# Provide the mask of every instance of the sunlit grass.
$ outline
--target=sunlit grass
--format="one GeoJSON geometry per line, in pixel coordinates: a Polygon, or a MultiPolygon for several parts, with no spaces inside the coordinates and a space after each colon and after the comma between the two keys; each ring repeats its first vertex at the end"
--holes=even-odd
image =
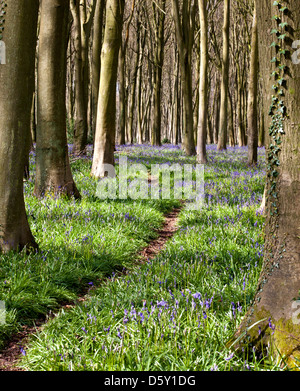
{"type": "MultiPolygon", "coordinates": [[[[234,148],[225,153],[218,153],[213,145],[208,148],[209,163],[205,171],[205,195],[207,203],[201,211],[181,211],[178,231],[165,248],[154,260],[142,265],[129,267],[131,273],[124,275],[112,274],[100,287],[91,289],[86,301],[70,309],[61,311],[34,336],[23,354],[22,365],[29,370],[121,370],[160,370],[278,370],[279,366],[267,357],[258,357],[247,349],[242,356],[234,356],[226,346],[246,311],[254,295],[262,263],[263,249],[263,216],[256,212],[262,197],[264,182],[264,151],[260,150],[259,167],[250,169],[247,165],[247,152],[245,148],[234,148]]],[[[98,230],[107,238],[105,251],[120,262],[121,253],[126,252],[126,243],[120,248],[112,245],[120,238],[113,231],[130,236],[134,228],[133,239],[138,240],[144,227],[145,240],[151,237],[148,227],[155,221],[158,227],[161,217],[161,206],[149,200],[121,205],[112,201],[107,204],[100,202],[101,214],[105,216],[101,223],[92,212],[88,223],[94,239],[98,230]],[[134,219],[127,227],[121,215],[129,208],[136,208],[131,216],[144,216],[139,225],[134,219]],[[109,218],[110,213],[115,213],[120,222],[109,218]],[[152,221],[148,221],[150,209],[154,215],[152,221]]],[[[179,148],[172,146],[158,148],[144,147],[118,147],[119,154],[129,154],[131,161],[145,163],[148,168],[154,163],[169,161],[195,164],[195,158],[185,158],[179,148]]],[[[76,249],[82,262],[94,262],[95,243],[90,242],[87,252],[82,244],[75,247],[80,231],[79,227],[71,241],[69,250],[76,249]]],[[[72,214],[65,229],[61,227],[59,237],[68,232],[70,225],[76,225],[76,220],[72,214]]],[[[87,178],[77,179],[81,190],[88,189],[87,178]]],[[[143,243],[138,242],[132,253],[143,243]]]]}

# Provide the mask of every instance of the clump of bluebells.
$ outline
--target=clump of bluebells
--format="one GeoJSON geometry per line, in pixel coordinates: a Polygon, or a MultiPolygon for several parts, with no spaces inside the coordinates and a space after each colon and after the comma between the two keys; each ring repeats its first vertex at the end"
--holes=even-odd
{"type": "MultiPolygon", "coordinates": [[[[259,165],[255,168],[247,167],[247,148],[229,148],[227,153],[218,152],[215,146],[208,146],[208,164],[205,169],[205,192],[206,204],[201,211],[181,211],[178,231],[159,255],[153,260],[134,268],[125,275],[114,275],[98,288],[94,286],[85,302],[67,311],[62,311],[44,327],[43,331],[33,337],[22,360],[22,365],[29,370],[210,370],[246,370],[279,369],[273,362],[249,360],[249,352],[245,350],[244,357],[237,357],[225,347],[248,308],[254,295],[262,263],[263,249],[262,231],[264,222],[263,217],[257,210],[262,198],[264,178],[264,149],[259,149],[259,165]]],[[[117,146],[118,154],[130,153],[130,161],[146,164],[169,162],[190,163],[195,164],[195,157],[185,157],[178,146],[169,145],[158,148],[146,146],[117,146]]],[[[104,235],[109,226],[109,219],[103,219],[104,235]]],[[[124,215],[121,227],[130,219],[130,214],[124,215]]]]}

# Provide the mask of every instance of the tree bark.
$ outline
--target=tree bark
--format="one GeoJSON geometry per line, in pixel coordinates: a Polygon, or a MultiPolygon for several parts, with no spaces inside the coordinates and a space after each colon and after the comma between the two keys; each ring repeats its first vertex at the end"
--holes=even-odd
{"type": "Polygon", "coordinates": [[[197,150],[198,162],[202,164],[206,164],[207,162],[206,146],[207,132],[207,117],[208,95],[208,32],[207,9],[206,11],[207,4],[207,0],[199,0],[199,12],[200,20],[201,36],[200,40],[201,54],[200,73],[199,88],[199,106],[198,127],[197,150]]]}
{"type": "Polygon", "coordinates": [[[159,8],[157,11],[153,5],[154,12],[155,28],[155,54],[154,85],[154,114],[152,132],[152,145],[161,146],[161,106],[162,74],[164,59],[164,41],[165,19],[166,0],[162,0],[159,4],[159,8]],[[155,18],[156,12],[157,14],[157,18],[155,18]]]}
{"type": "Polygon", "coordinates": [[[3,32],[3,40],[6,45],[6,65],[0,65],[0,146],[0,163],[1,167],[0,180],[0,251],[7,252],[11,250],[19,250],[23,248],[38,248],[30,229],[26,214],[23,190],[23,179],[24,167],[28,158],[30,142],[30,125],[32,101],[34,86],[34,77],[38,8],[38,2],[34,0],[6,0],[5,28],[3,32]]]}
{"type": "Polygon", "coordinates": [[[251,47],[250,70],[249,80],[248,107],[247,113],[248,117],[248,165],[257,165],[258,135],[258,107],[257,109],[258,101],[257,97],[258,89],[258,39],[257,26],[256,7],[254,4],[253,23],[252,30],[251,47]]]}
{"type": "Polygon", "coordinates": [[[91,175],[97,178],[105,176],[104,164],[109,164],[114,165],[114,157],[116,126],[116,87],[118,64],[119,49],[121,43],[123,15],[125,0],[108,0],[106,7],[106,23],[104,39],[101,58],[101,69],[97,119],[94,154],[91,175]]]}
{"type": "Polygon", "coordinates": [[[101,64],[101,54],[102,42],[103,20],[104,16],[105,0],[97,0],[96,4],[94,22],[93,42],[92,51],[91,71],[92,77],[92,134],[95,135],[96,125],[97,111],[97,107],[99,91],[100,76],[101,64]]]}
{"type": "Polygon", "coordinates": [[[221,92],[220,122],[220,129],[218,141],[218,150],[226,150],[227,138],[228,114],[228,99],[229,77],[229,39],[230,17],[230,0],[224,0],[224,14],[223,37],[223,48],[222,69],[221,92]]]}
{"type": "Polygon", "coordinates": [[[71,197],[80,198],[80,195],[74,182],[71,171],[69,160],[66,130],[66,74],[67,58],[69,3],[62,0],[41,0],[40,17],[38,72],[37,95],[38,99],[37,106],[37,129],[36,152],[36,175],[35,188],[34,192],[37,197],[43,197],[48,191],[56,195],[63,194],[71,197]]]}
{"type": "MultiPolygon", "coordinates": [[[[280,165],[278,169],[273,158],[268,159],[269,164],[267,185],[265,243],[264,263],[257,290],[254,300],[240,327],[235,336],[241,338],[234,346],[239,349],[246,342],[259,347],[270,344],[269,354],[275,358],[280,354],[291,368],[300,360],[300,328],[296,310],[299,312],[300,264],[300,233],[299,229],[300,213],[300,113],[298,109],[300,102],[300,80],[299,65],[293,63],[288,56],[281,55],[280,61],[288,66],[288,72],[284,76],[286,81],[283,100],[289,116],[284,119],[283,128],[285,133],[282,137],[279,156],[280,165]],[[272,187],[274,183],[273,169],[277,169],[279,174],[276,180],[275,193],[272,187]]],[[[272,16],[278,14],[278,8],[274,6],[273,0],[261,0],[256,3],[257,9],[259,40],[259,52],[261,76],[264,81],[263,86],[263,96],[271,103],[271,97],[274,93],[271,87],[274,83],[270,75],[274,69],[271,60],[275,52],[269,47],[274,39],[271,34],[272,28],[278,28],[276,21],[272,20],[272,16]]],[[[294,39],[292,31],[300,31],[300,8],[297,0],[292,0],[283,4],[290,8],[286,16],[281,13],[281,22],[288,22],[287,35],[282,47],[292,52],[291,43],[294,39]]],[[[268,136],[267,157],[274,155],[270,145],[275,142],[268,136]]],[[[267,116],[268,107],[265,112],[267,116]]]]}
{"type": "Polygon", "coordinates": [[[191,2],[187,0],[183,2],[182,9],[182,21],[181,23],[178,0],[172,0],[172,5],[173,17],[175,25],[176,38],[179,52],[179,59],[181,74],[182,87],[184,103],[184,114],[183,147],[186,155],[191,156],[196,155],[196,152],[194,136],[193,115],[193,103],[192,84],[191,61],[191,47],[193,40],[194,26],[190,26],[190,20],[193,19],[193,13],[195,12],[195,8],[190,9],[191,2]]]}
{"type": "Polygon", "coordinates": [[[73,152],[77,155],[81,155],[86,153],[87,137],[88,132],[87,109],[84,90],[83,80],[82,63],[83,63],[82,52],[81,24],[80,19],[80,8],[79,1],[71,0],[70,2],[73,19],[74,31],[75,65],[74,63],[75,95],[75,109],[74,132],[74,145],[73,152]]]}

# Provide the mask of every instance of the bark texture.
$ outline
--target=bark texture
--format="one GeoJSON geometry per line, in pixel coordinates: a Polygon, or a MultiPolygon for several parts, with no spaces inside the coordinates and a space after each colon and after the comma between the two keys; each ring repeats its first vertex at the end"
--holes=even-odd
{"type": "Polygon", "coordinates": [[[38,90],[37,121],[36,166],[35,196],[43,197],[48,191],[55,194],[64,194],[70,197],[81,198],[77,189],[72,176],[69,160],[66,130],[66,79],[68,26],[69,8],[69,4],[63,0],[42,0],[40,11],[39,55],[38,64],[38,81],[37,86],[38,90]]]}
{"type": "Polygon", "coordinates": [[[116,132],[116,87],[119,50],[121,41],[122,29],[122,23],[124,8],[124,0],[108,0],[106,7],[106,23],[104,39],[102,50],[100,83],[98,103],[97,124],[96,129],[94,153],[91,175],[97,178],[105,176],[104,167],[105,164],[109,164],[114,165],[115,136],[116,132]]]}
{"type": "Polygon", "coordinates": [[[218,142],[218,150],[222,150],[226,149],[227,139],[228,115],[228,99],[229,77],[229,39],[230,17],[230,0],[224,0],[224,13],[223,36],[223,48],[222,69],[221,92],[220,120],[220,132],[218,142]]]}
{"type": "Polygon", "coordinates": [[[247,115],[248,121],[248,165],[257,165],[258,134],[258,107],[257,109],[258,101],[257,97],[258,91],[258,45],[257,24],[256,7],[255,5],[254,10],[252,32],[251,45],[250,68],[249,82],[248,105],[247,115]]]}
{"type": "Polygon", "coordinates": [[[172,0],[172,9],[179,55],[179,62],[180,66],[183,96],[184,106],[184,116],[183,120],[184,124],[183,137],[183,146],[185,153],[189,156],[197,155],[196,154],[194,135],[193,112],[193,96],[192,83],[191,60],[191,52],[194,34],[195,5],[191,6],[191,1],[186,0],[182,3],[181,14],[180,13],[179,0],[172,0]]]}
{"type": "Polygon", "coordinates": [[[0,161],[1,168],[0,177],[0,250],[4,251],[17,250],[27,247],[37,247],[29,226],[26,214],[23,190],[23,180],[24,168],[27,162],[31,137],[30,132],[31,111],[34,86],[34,70],[37,26],[38,4],[37,0],[6,0],[5,28],[3,32],[3,40],[6,45],[6,65],[0,65],[0,161]]]}
{"type": "MultiPolygon", "coordinates": [[[[300,304],[299,300],[300,278],[300,154],[299,148],[300,144],[300,79],[299,66],[291,61],[291,57],[287,55],[282,59],[288,67],[285,75],[286,81],[283,98],[289,117],[284,120],[284,129],[285,133],[282,137],[279,172],[276,187],[276,199],[270,188],[271,184],[268,180],[266,202],[266,212],[267,216],[265,236],[265,251],[263,268],[254,301],[243,321],[235,337],[242,336],[246,330],[248,335],[243,339],[257,346],[270,344],[271,348],[271,353],[274,357],[283,356],[291,368],[300,358],[300,323],[297,314],[300,304]],[[278,214],[274,213],[274,201],[278,210],[278,214]]],[[[275,66],[270,62],[275,54],[270,46],[275,37],[271,35],[272,29],[277,27],[276,21],[272,20],[273,15],[278,14],[278,10],[273,4],[273,0],[259,0],[257,4],[257,9],[261,74],[264,81],[263,87],[264,105],[267,113],[271,103],[272,87],[274,81],[270,76],[275,66]]],[[[300,30],[300,8],[297,0],[291,0],[283,4],[288,6],[289,11],[286,15],[282,15],[281,20],[288,23],[287,34],[283,47],[292,53],[292,43],[297,37],[295,32],[300,30]]],[[[267,152],[269,157],[271,140],[268,136],[267,143],[267,152]]]]}
{"type": "Polygon", "coordinates": [[[208,32],[207,9],[206,11],[207,1],[205,0],[199,0],[199,9],[200,21],[201,35],[200,39],[201,55],[200,71],[199,90],[199,106],[198,127],[197,148],[198,162],[202,164],[206,164],[207,162],[206,148],[207,130],[207,119],[208,91],[208,32]]]}

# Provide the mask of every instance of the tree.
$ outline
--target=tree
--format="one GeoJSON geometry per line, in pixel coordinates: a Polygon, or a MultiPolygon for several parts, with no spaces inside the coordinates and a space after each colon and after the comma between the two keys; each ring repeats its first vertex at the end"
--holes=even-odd
{"type": "Polygon", "coordinates": [[[200,74],[199,87],[199,106],[198,127],[197,148],[198,162],[203,164],[207,163],[206,149],[207,127],[207,117],[208,95],[208,36],[207,5],[207,0],[199,0],[199,11],[201,34],[200,42],[201,52],[200,74]]]}
{"type": "Polygon", "coordinates": [[[80,197],[72,176],[69,160],[66,132],[66,75],[68,34],[69,3],[62,0],[42,0],[40,10],[40,23],[38,69],[37,95],[38,99],[37,106],[36,172],[35,195],[40,197],[49,191],[55,194],[65,194],[68,196],[80,197]]]}
{"type": "Polygon", "coordinates": [[[248,106],[247,115],[248,121],[248,165],[257,165],[258,134],[258,100],[257,96],[258,92],[258,36],[257,27],[256,6],[254,2],[253,24],[252,28],[251,49],[250,68],[249,83],[248,106]]]}
{"type": "Polygon", "coordinates": [[[221,92],[220,120],[220,124],[218,144],[218,150],[222,150],[226,149],[227,137],[228,115],[228,99],[229,77],[229,39],[230,17],[230,0],[224,0],[224,13],[223,36],[223,46],[222,69],[221,92]]]}
{"type": "Polygon", "coordinates": [[[121,40],[119,52],[118,70],[119,94],[119,141],[118,139],[120,145],[124,145],[126,142],[126,87],[125,83],[126,53],[129,40],[130,30],[130,25],[134,14],[135,6],[135,0],[132,0],[131,9],[130,15],[125,25],[123,22],[122,24],[124,27],[125,35],[125,39],[121,40]]]}
{"type": "Polygon", "coordinates": [[[194,135],[193,116],[193,102],[192,83],[191,60],[191,55],[194,35],[195,15],[195,4],[193,0],[187,0],[182,2],[182,9],[180,14],[179,4],[179,0],[172,0],[172,8],[174,21],[175,25],[176,39],[178,47],[179,56],[184,104],[184,121],[185,125],[184,130],[183,145],[185,152],[189,157],[196,154],[194,135]]]}
{"type": "Polygon", "coordinates": [[[155,33],[155,43],[154,66],[155,64],[154,73],[154,92],[153,90],[154,98],[154,114],[152,131],[151,140],[152,145],[161,146],[161,108],[162,74],[164,58],[164,42],[165,20],[166,0],[161,0],[159,3],[153,2],[153,17],[155,33]]]}
{"type": "Polygon", "coordinates": [[[99,178],[105,176],[104,164],[114,164],[115,135],[116,133],[116,87],[119,50],[121,42],[122,32],[122,24],[125,0],[108,0],[106,6],[106,24],[101,59],[101,69],[96,129],[94,153],[91,173],[94,177],[99,178]]]}
{"type": "Polygon", "coordinates": [[[3,40],[6,45],[6,65],[0,65],[0,161],[1,166],[0,181],[0,249],[5,252],[11,250],[17,250],[26,247],[37,247],[29,226],[26,214],[23,190],[23,179],[24,167],[28,158],[30,142],[30,126],[32,99],[34,87],[34,73],[38,7],[38,2],[34,0],[6,0],[6,6],[5,27],[3,33],[3,40]]]}
{"type": "Polygon", "coordinates": [[[292,53],[293,32],[300,30],[300,10],[297,0],[293,0],[281,2],[276,5],[273,0],[261,0],[256,2],[257,10],[259,41],[259,52],[261,76],[264,81],[263,90],[263,96],[271,103],[271,108],[267,107],[265,113],[271,112],[269,132],[270,136],[267,141],[268,175],[266,194],[266,212],[267,216],[265,232],[265,250],[263,267],[254,301],[242,322],[234,338],[236,349],[241,348],[245,342],[254,345],[259,349],[263,346],[270,344],[270,354],[274,357],[283,356],[291,367],[300,359],[299,343],[300,331],[298,315],[299,309],[300,263],[299,223],[300,219],[300,155],[299,151],[300,139],[300,113],[298,109],[300,102],[300,89],[299,66],[292,60],[288,52],[292,53]],[[271,36],[272,30],[279,34],[271,36]],[[275,79],[271,75],[274,70],[275,65],[275,79]],[[274,15],[280,17],[274,19],[274,15]]]}

